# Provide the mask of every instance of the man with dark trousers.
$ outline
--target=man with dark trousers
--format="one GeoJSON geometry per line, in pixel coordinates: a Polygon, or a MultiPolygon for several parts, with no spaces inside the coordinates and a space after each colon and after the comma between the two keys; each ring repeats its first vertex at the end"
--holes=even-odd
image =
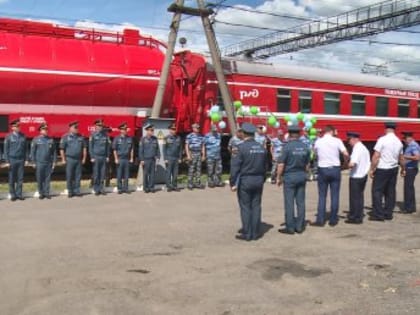
{"type": "Polygon", "coordinates": [[[179,191],[177,185],[177,181],[179,165],[181,161],[182,157],[182,143],[181,138],[177,135],[176,130],[176,125],[173,123],[168,126],[169,133],[164,139],[163,151],[163,155],[166,166],[166,186],[168,192],[175,191],[179,191]]]}
{"type": "Polygon", "coordinates": [[[375,221],[393,220],[393,212],[396,202],[396,187],[398,172],[398,165],[400,162],[401,171],[401,175],[405,177],[404,158],[402,153],[403,147],[401,140],[395,135],[396,124],[393,122],[385,122],[385,135],[379,138],[374,147],[374,153],[371,160],[371,168],[369,172],[370,177],[373,178],[372,191],[373,210],[371,211],[369,220],[375,221]],[[383,197],[385,197],[385,204],[383,207],[383,197]]]}
{"type": "Polygon", "coordinates": [[[34,165],[36,172],[36,177],[38,189],[39,197],[41,200],[45,198],[51,199],[50,194],[50,187],[51,175],[54,169],[57,157],[57,153],[56,146],[54,142],[54,139],[48,136],[48,127],[47,123],[42,123],[38,128],[40,135],[34,138],[31,143],[30,160],[34,165]]]}
{"type": "Polygon", "coordinates": [[[143,189],[145,193],[155,192],[154,188],[155,182],[156,161],[160,159],[160,152],[158,140],[156,136],[154,136],[154,125],[147,123],[144,128],[146,131],[146,135],[140,140],[139,147],[139,154],[140,166],[143,167],[143,189]]]}
{"type": "Polygon", "coordinates": [[[118,194],[127,193],[125,194],[130,194],[128,187],[130,168],[130,163],[133,163],[134,159],[133,141],[132,137],[128,136],[128,127],[126,122],[119,125],[120,135],[114,138],[112,146],[114,157],[115,164],[117,165],[117,184],[118,194]]]}
{"type": "Polygon", "coordinates": [[[238,239],[247,241],[256,240],[260,237],[261,213],[261,203],[266,170],[267,153],[264,147],[253,139],[256,131],[255,126],[249,123],[243,123],[242,128],[245,135],[245,141],[238,146],[237,155],[232,159],[231,168],[230,184],[232,191],[238,191],[238,201],[240,206],[243,225],[240,235],[235,236],[238,239]]]}
{"type": "Polygon", "coordinates": [[[401,212],[404,213],[412,213],[416,212],[416,208],[415,187],[414,183],[418,172],[418,162],[420,159],[420,147],[418,143],[414,140],[413,136],[413,132],[407,131],[403,132],[404,140],[407,146],[404,152],[404,163],[405,172],[404,181],[404,206],[401,212]]]}
{"type": "Polygon", "coordinates": [[[360,134],[356,132],[347,132],[347,136],[349,144],[353,148],[349,164],[350,169],[351,169],[349,177],[349,211],[347,219],[344,223],[353,224],[360,224],[363,222],[364,212],[364,192],[370,167],[370,155],[368,150],[360,140],[360,134]]]}
{"type": "Polygon", "coordinates": [[[104,188],[104,184],[106,173],[106,165],[109,161],[109,158],[111,150],[111,142],[107,130],[104,129],[104,123],[102,119],[99,119],[94,122],[96,130],[92,134],[89,140],[89,152],[91,160],[93,164],[93,189],[96,196],[102,195],[106,195],[104,188]]]}
{"type": "Polygon", "coordinates": [[[343,154],[345,162],[347,162],[349,155],[342,141],[336,137],[336,130],[333,126],[327,125],[324,129],[324,135],[315,142],[314,149],[318,162],[318,176],[317,180],[318,188],[318,201],[317,218],[315,222],[310,225],[316,226],[324,226],[325,222],[326,204],[326,199],[329,187],[330,188],[331,206],[331,211],[329,221],[329,226],[334,226],[338,224],[339,219],[338,215],[339,209],[340,190],[341,180],[341,167],[340,154],[343,154]]]}
{"type": "Polygon", "coordinates": [[[11,201],[24,200],[22,188],[23,186],[24,169],[26,157],[26,138],[24,134],[20,132],[20,121],[21,120],[17,119],[10,122],[12,132],[6,136],[4,143],[4,158],[6,162],[6,166],[9,167],[9,192],[11,197],[11,201]]]}
{"type": "Polygon", "coordinates": [[[278,165],[277,174],[277,185],[280,186],[283,184],[285,216],[286,225],[284,229],[279,229],[280,233],[288,234],[301,233],[305,230],[305,196],[307,172],[309,168],[310,156],[310,150],[306,143],[299,140],[300,130],[299,126],[292,126],[288,128],[289,140],[285,146],[277,161],[278,165]],[[297,216],[295,216],[295,201],[297,208],[297,216]]]}
{"type": "Polygon", "coordinates": [[[85,164],[87,156],[87,144],[83,136],[79,134],[79,121],[74,121],[69,123],[69,132],[62,137],[59,145],[62,162],[66,165],[66,177],[68,196],[70,199],[74,196],[80,197],[81,193],[80,189],[82,173],[82,165],[85,164]]]}

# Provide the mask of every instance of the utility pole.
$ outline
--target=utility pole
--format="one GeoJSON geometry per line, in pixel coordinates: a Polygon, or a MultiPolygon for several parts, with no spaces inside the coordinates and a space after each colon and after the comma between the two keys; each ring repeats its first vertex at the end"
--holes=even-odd
{"type": "MultiPolygon", "coordinates": [[[[152,109],[151,118],[159,118],[160,114],[166,87],[169,74],[170,66],[174,52],[175,47],[182,14],[180,11],[175,11],[170,27],[170,32],[168,38],[168,45],[163,65],[159,82],[154,101],[152,109]]],[[[177,0],[176,5],[182,7],[184,4],[184,0],[177,0]]]]}
{"type": "Polygon", "coordinates": [[[231,134],[234,135],[237,128],[232,101],[225,77],[224,76],[221,60],[221,55],[217,43],[213,28],[209,18],[210,15],[214,14],[214,10],[206,8],[203,0],[197,0],[198,8],[184,7],[184,0],[178,0],[169,6],[168,11],[174,13],[168,41],[168,47],[165,58],[158,87],[155,98],[152,110],[151,118],[159,118],[164,94],[174,51],[177,35],[182,14],[190,15],[194,16],[201,17],[209,48],[218,83],[225,109],[231,134]]]}

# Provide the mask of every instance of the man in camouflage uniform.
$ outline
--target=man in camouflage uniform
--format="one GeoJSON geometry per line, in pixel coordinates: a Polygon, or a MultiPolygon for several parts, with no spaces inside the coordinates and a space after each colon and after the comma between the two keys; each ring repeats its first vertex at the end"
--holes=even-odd
{"type": "Polygon", "coordinates": [[[272,162],[271,179],[271,183],[274,184],[276,183],[277,170],[278,166],[278,159],[280,156],[282,152],[283,146],[284,148],[285,143],[283,140],[283,132],[281,129],[277,131],[277,137],[271,139],[271,150],[272,162]]]}
{"type": "Polygon", "coordinates": [[[221,178],[222,172],[221,147],[221,135],[217,131],[217,127],[213,124],[209,133],[207,133],[204,139],[204,143],[207,161],[206,159],[207,166],[208,178],[208,187],[212,188],[216,186],[221,188],[222,184],[221,178]]]}
{"type": "Polygon", "coordinates": [[[193,188],[197,188],[202,189],[203,187],[201,184],[201,174],[202,162],[205,158],[204,137],[200,133],[200,127],[197,123],[192,125],[193,132],[187,136],[185,145],[185,149],[189,163],[188,176],[188,189],[192,190],[193,188]]]}
{"type": "Polygon", "coordinates": [[[48,136],[48,126],[46,123],[42,123],[39,128],[40,135],[36,137],[32,140],[30,155],[30,161],[34,163],[34,166],[36,170],[36,177],[39,195],[39,199],[43,199],[45,198],[50,199],[50,185],[51,175],[54,168],[57,156],[57,152],[55,142],[54,144],[54,139],[48,136]]]}

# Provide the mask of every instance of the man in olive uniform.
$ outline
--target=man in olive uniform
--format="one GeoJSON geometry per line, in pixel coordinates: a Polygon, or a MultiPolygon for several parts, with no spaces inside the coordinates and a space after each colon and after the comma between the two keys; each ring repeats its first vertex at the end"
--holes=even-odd
{"type": "Polygon", "coordinates": [[[232,191],[238,191],[238,200],[241,210],[241,220],[243,224],[241,234],[236,236],[237,239],[249,241],[258,239],[260,235],[261,215],[261,202],[266,171],[267,153],[263,146],[254,140],[254,135],[256,131],[255,126],[249,123],[243,123],[242,128],[245,135],[245,139],[243,143],[239,145],[237,156],[232,160],[231,169],[230,184],[232,191]]]}
{"type": "Polygon", "coordinates": [[[9,168],[9,192],[11,196],[11,201],[24,200],[22,189],[23,183],[24,172],[24,168],[26,156],[26,138],[24,134],[20,132],[20,119],[15,119],[10,124],[12,132],[6,136],[4,143],[4,157],[6,164],[9,168]]]}
{"type": "Polygon", "coordinates": [[[54,139],[48,136],[48,127],[47,123],[42,123],[39,127],[40,135],[32,140],[31,146],[30,157],[30,161],[34,163],[34,165],[36,172],[36,177],[39,195],[39,199],[45,199],[43,198],[51,199],[50,194],[50,185],[51,175],[54,168],[57,157],[57,153],[56,146],[54,142],[54,139]]]}
{"type": "Polygon", "coordinates": [[[118,194],[126,193],[129,194],[128,185],[129,179],[130,163],[133,163],[134,157],[133,143],[133,139],[127,134],[128,130],[127,122],[126,124],[125,122],[119,125],[120,135],[114,138],[112,145],[114,156],[115,163],[117,166],[117,184],[118,194]]]}
{"type": "Polygon", "coordinates": [[[404,183],[404,207],[401,212],[406,213],[412,213],[416,212],[416,208],[415,187],[414,182],[418,172],[418,163],[420,159],[420,147],[418,143],[414,140],[413,136],[413,132],[405,131],[403,133],[404,141],[407,145],[403,154],[405,164],[404,166],[405,170],[404,183]]]}
{"type": "Polygon", "coordinates": [[[140,140],[139,147],[139,158],[141,167],[143,167],[143,188],[145,193],[154,192],[156,164],[156,161],[160,159],[160,152],[158,140],[156,136],[154,136],[154,125],[148,123],[145,127],[146,135],[140,140]]]}
{"type": "Polygon", "coordinates": [[[85,164],[87,156],[87,145],[85,140],[82,135],[79,134],[79,121],[74,121],[69,124],[69,132],[62,137],[60,143],[60,153],[62,161],[66,166],[66,178],[68,195],[69,199],[75,196],[81,197],[80,189],[82,173],[82,165],[85,164]]]}
{"type": "Polygon", "coordinates": [[[278,159],[277,183],[280,187],[284,182],[284,202],[286,227],[283,229],[279,229],[279,232],[287,234],[302,233],[305,229],[305,200],[306,178],[310,160],[310,151],[307,144],[299,140],[300,130],[299,126],[292,126],[288,128],[289,138],[288,143],[284,146],[283,151],[278,159]],[[295,216],[295,201],[297,208],[297,216],[295,216]]]}
{"type": "Polygon", "coordinates": [[[212,188],[216,186],[219,187],[223,186],[221,178],[222,172],[221,147],[221,135],[217,131],[217,127],[214,125],[211,126],[211,131],[205,135],[204,140],[205,154],[207,159],[206,160],[208,176],[208,187],[212,188]]]}
{"type": "Polygon", "coordinates": [[[205,158],[204,137],[200,133],[200,126],[195,123],[192,127],[193,132],[189,134],[186,139],[185,148],[187,158],[189,162],[188,175],[188,189],[192,190],[193,188],[197,188],[202,189],[203,187],[201,184],[201,174],[202,162],[205,158]]]}
{"type": "Polygon", "coordinates": [[[163,155],[166,166],[166,184],[168,192],[175,191],[180,191],[177,187],[177,181],[179,165],[182,157],[182,142],[180,137],[176,133],[176,126],[173,122],[169,127],[169,135],[166,136],[164,140],[163,151],[163,155]]]}
{"type": "Polygon", "coordinates": [[[104,184],[106,172],[106,163],[108,163],[111,149],[111,142],[107,131],[103,129],[104,124],[102,119],[99,119],[94,122],[96,130],[91,136],[89,140],[89,152],[93,166],[93,189],[96,196],[102,195],[106,195],[104,188],[104,184]]]}

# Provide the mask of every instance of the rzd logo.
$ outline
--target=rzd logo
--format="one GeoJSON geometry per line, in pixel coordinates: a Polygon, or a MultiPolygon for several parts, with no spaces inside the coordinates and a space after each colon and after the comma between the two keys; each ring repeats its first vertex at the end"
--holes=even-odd
{"type": "Polygon", "coordinates": [[[258,98],[259,96],[259,90],[257,89],[253,89],[249,91],[242,91],[244,90],[239,91],[241,101],[242,100],[245,98],[258,98]]]}

